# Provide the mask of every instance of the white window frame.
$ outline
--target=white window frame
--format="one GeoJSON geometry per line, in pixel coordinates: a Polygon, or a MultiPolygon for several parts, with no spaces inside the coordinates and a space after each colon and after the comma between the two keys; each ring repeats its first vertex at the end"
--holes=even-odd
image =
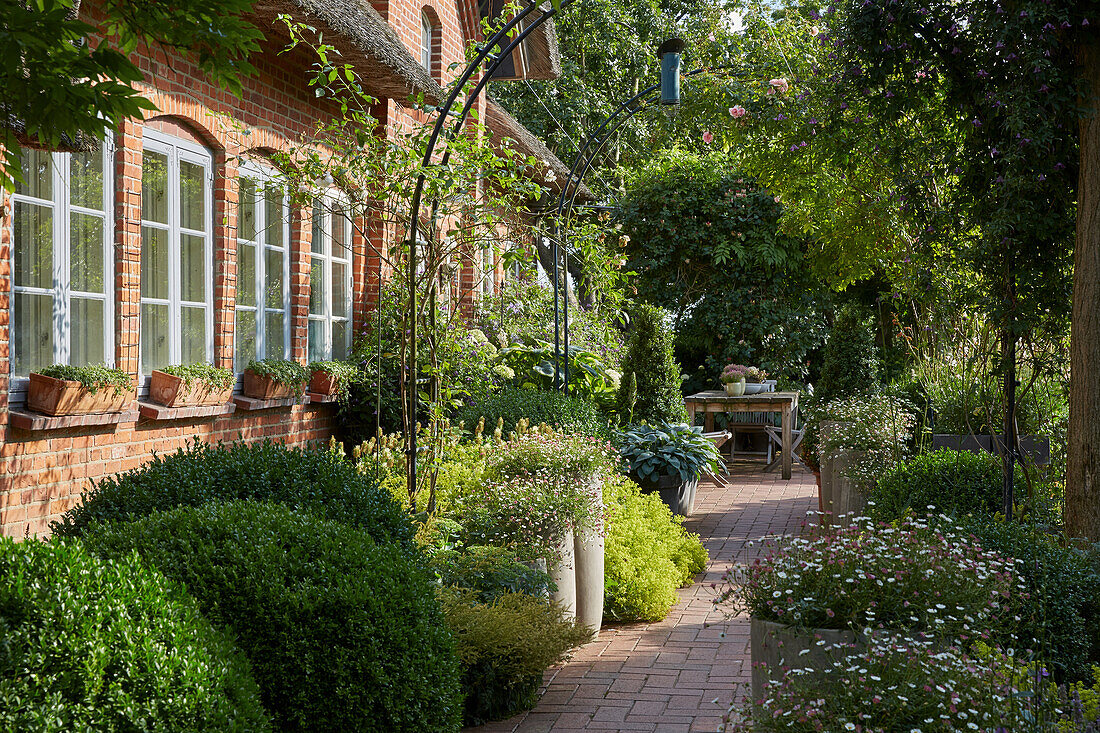
{"type": "Polygon", "coordinates": [[[103,197],[102,210],[71,204],[71,156],[67,153],[51,153],[52,198],[48,200],[13,192],[9,200],[12,244],[10,260],[11,310],[9,321],[9,363],[11,402],[24,401],[29,378],[15,374],[15,338],[11,333],[16,327],[15,310],[17,306],[16,293],[52,295],[54,303],[53,329],[56,336],[53,345],[53,361],[57,364],[68,364],[71,357],[71,219],[73,212],[101,217],[103,221],[104,294],[79,292],[81,298],[99,300],[104,303],[104,340],[103,349],[105,364],[112,368],[115,362],[114,338],[115,267],[113,242],[115,231],[114,202],[114,143],[109,139],[100,142],[103,167],[103,197]],[[25,203],[49,208],[53,212],[52,233],[52,254],[53,288],[15,285],[15,258],[14,243],[15,209],[17,203],[25,203]]]}
{"type": "Polygon", "coordinates": [[[432,64],[434,53],[434,48],[435,30],[430,17],[427,12],[421,11],[420,63],[428,70],[429,74],[432,72],[432,64]]]}
{"type": "Polygon", "coordinates": [[[339,206],[347,208],[347,198],[339,193],[329,192],[315,199],[312,209],[314,221],[311,233],[317,229],[316,217],[318,204],[320,204],[322,220],[323,244],[320,252],[314,252],[312,240],[309,250],[310,278],[311,292],[307,326],[307,356],[309,361],[333,359],[333,322],[347,322],[344,353],[350,353],[354,312],[354,292],[352,284],[352,251],[353,221],[349,216],[345,221],[344,234],[346,240],[341,246],[334,242],[332,225],[333,209],[339,206]],[[345,265],[345,285],[348,308],[346,317],[333,316],[332,266],[335,261],[345,265]],[[322,301],[322,313],[313,313],[312,308],[312,275],[314,261],[322,261],[322,279],[325,286],[322,301]],[[322,323],[322,354],[310,353],[308,332],[310,323],[322,323]]]}
{"type": "MultiPolygon", "coordinates": [[[[236,239],[238,254],[242,243],[247,242],[255,247],[255,306],[243,306],[236,302],[234,313],[234,339],[240,337],[236,330],[236,313],[240,311],[252,311],[256,313],[256,352],[252,358],[262,358],[267,355],[266,333],[266,320],[268,312],[283,312],[283,354],[274,358],[290,359],[291,350],[291,321],[292,317],[290,285],[291,257],[289,211],[289,202],[286,193],[282,197],[282,219],[278,224],[282,230],[282,248],[268,244],[266,233],[272,224],[267,221],[267,211],[264,193],[268,185],[279,186],[281,175],[271,168],[247,161],[240,169],[238,180],[238,192],[240,192],[240,179],[250,178],[256,183],[255,198],[256,226],[255,240],[236,239]],[[266,255],[269,250],[283,250],[283,309],[269,308],[266,304],[266,255]]],[[[236,348],[233,349],[236,373],[243,373],[248,363],[236,363],[236,348]]],[[[240,204],[238,204],[238,236],[240,232],[240,204]]],[[[237,276],[241,276],[240,265],[238,261],[237,276]]]]}
{"type": "MultiPolygon", "coordinates": [[[[169,305],[169,349],[168,364],[179,364],[182,360],[182,306],[204,307],[206,326],[205,362],[212,362],[214,353],[213,236],[213,156],[208,149],[185,139],[145,128],[143,149],[166,155],[168,159],[167,181],[168,185],[168,225],[141,219],[140,226],[160,229],[168,232],[169,267],[169,297],[165,299],[140,297],[138,334],[140,339],[141,329],[140,320],[141,306],[147,303],[169,305]],[[204,201],[204,230],[182,229],[180,222],[180,161],[202,166],[205,170],[204,201]],[[181,295],[181,264],[180,260],[181,234],[201,235],[205,238],[204,259],[204,282],[205,302],[183,301],[181,295]]],[[[149,375],[145,375],[145,366],[141,362],[141,350],[139,342],[138,357],[143,390],[147,389],[149,375]]]]}

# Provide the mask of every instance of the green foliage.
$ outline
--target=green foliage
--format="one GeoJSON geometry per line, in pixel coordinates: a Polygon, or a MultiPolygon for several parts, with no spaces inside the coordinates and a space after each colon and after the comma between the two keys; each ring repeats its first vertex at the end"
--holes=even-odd
{"type": "Polygon", "coordinates": [[[119,395],[126,391],[133,391],[134,387],[131,377],[125,372],[121,370],[108,368],[102,365],[75,366],[65,365],[52,365],[40,370],[40,374],[57,379],[80,382],[83,387],[93,394],[104,388],[111,387],[115,395],[119,395]]]}
{"type": "Polygon", "coordinates": [[[180,588],[127,553],[110,562],[91,555],[78,543],[0,540],[0,702],[0,730],[33,733],[106,733],[141,730],[236,731],[270,731],[270,722],[260,703],[259,692],[246,661],[227,636],[211,627],[180,588]]]}
{"type": "Polygon", "coordinates": [[[869,316],[861,312],[856,304],[848,304],[841,308],[829,333],[829,337],[823,349],[823,363],[819,380],[815,393],[815,399],[824,402],[839,398],[844,398],[873,391],[878,383],[879,361],[869,316]]]}
{"type": "Polygon", "coordinates": [[[311,373],[322,372],[334,378],[337,384],[336,393],[342,400],[346,400],[350,386],[363,378],[356,364],[344,361],[334,360],[322,361],[311,362],[308,367],[311,373]]]}
{"type": "MultiPolygon", "coordinates": [[[[909,514],[920,515],[944,513],[955,516],[976,513],[991,515],[1002,508],[1002,469],[1000,459],[985,453],[974,454],[963,451],[942,449],[918,455],[883,474],[868,495],[868,500],[875,504],[867,509],[871,517],[881,521],[893,521],[909,514]]],[[[1017,469],[1017,493],[1022,489],[1022,473],[1017,469]]]]}
{"type": "Polygon", "coordinates": [[[632,309],[627,351],[623,359],[623,372],[632,375],[631,383],[620,385],[616,409],[623,420],[630,416],[633,421],[661,421],[674,422],[686,419],[682,393],[680,369],[673,352],[673,335],[666,323],[664,312],[658,307],[638,302],[632,309]]]}
{"type": "Polygon", "coordinates": [[[70,510],[51,526],[54,533],[69,536],[82,535],[97,523],[132,520],[172,508],[243,499],[276,502],[365,529],[379,542],[411,540],[412,530],[409,521],[392,498],[379,489],[372,478],[359,472],[353,465],[328,452],[287,447],[273,442],[250,444],[237,443],[213,447],[198,440],[168,456],[159,456],[133,471],[104,479],[82,496],[82,504],[70,510]]]}
{"type": "Polygon", "coordinates": [[[471,546],[461,550],[445,550],[435,553],[431,559],[432,567],[444,587],[456,587],[473,591],[478,602],[491,603],[505,593],[521,593],[533,596],[544,596],[553,584],[548,574],[519,561],[515,554],[504,548],[485,546],[471,546]]]}
{"type": "Polygon", "coordinates": [[[685,531],[682,526],[682,519],[674,516],[656,493],[643,494],[635,483],[624,477],[617,477],[604,482],[604,498],[607,514],[607,533],[605,543],[605,616],[610,619],[624,621],[656,621],[664,618],[678,599],[675,589],[690,584],[696,574],[704,570],[709,556],[696,535],[685,531]]]}
{"type": "MultiPolygon", "coordinates": [[[[502,361],[515,373],[514,384],[523,388],[549,390],[565,382],[565,358],[561,359],[556,370],[554,362],[555,351],[552,344],[535,340],[530,343],[513,343],[499,351],[502,361]]],[[[620,384],[619,373],[605,365],[595,353],[581,349],[571,344],[563,354],[568,354],[568,388],[571,395],[594,403],[605,410],[610,408],[620,384]]]]}
{"type": "Polygon", "coordinates": [[[457,653],[463,665],[463,685],[466,691],[465,725],[477,725],[492,719],[503,719],[534,705],[543,670],[564,660],[569,650],[591,639],[591,631],[565,618],[561,609],[541,599],[522,593],[504,592],[488,603],[479,601],[473,593],[443,591],[442,599],[446,624],[454,635],[457,653]]]}
{"type": "Polygon", "coordinates": [[[599,416],[593,404],[580,398],[557,391],[518,388],[510,387],[493,394],[478,403],[465,406],[455,414],[453,422],[463,422],[466,430],[472,432],[477,426],[481,417],[485,419],[485,428],[490,434],[501,420],[501,435],[506,438],[515,429],[520,420],[525,419],[532,425],[544,423],[558,429],[595,436],[605,435],[607,431],[607,422],[599,416]]]}
{"type": "Polygon", "coordinates": [[[715,473],[721,464],[722,459],[713,441],[703,435],[702,427],[679,424],[659,423],[653,426],[644,423],[628,426],[623,430],[615,432],[613,438],[627,472],[644,484],[655,482],[662,476],[677,476],[684,483],[697,479],[705,472],[715,473]]]}
{"type": "Polygon", "coordinates": [[[185,585],[209,620],[232,633],[250,661],[265,705],[282,731],[455,731],[460,713],[458,671],[451,639],[445,628],[430,574],[421,558],[401,544],[376,542],[366,531],[272,504],[244,501],[175,509],[124,524],[102,525],[84,538],[91,549],[108,557],[126,556],[135,551],[169,577],[185,585]]]}
{"type": "Polygon", "coordinates": [[[246,368],[259,376],[268,377],[279,383],[293,386],[299,393],[312,377],[309,369],[296,361],[280,359],[268,359],[258,360],[252,359],[246,368]]]}
{"type": "Polygon", "coordinates": [[[1015,637],[1006,641],[1015,648],[1030,647],[1037,650],[1040,660],[1060,679],[1085,679],[1089,674],[1089,665],[1100,663],[1100,566],[1091,564],[1088,554],[1076,548],[1061,546],[1057,540],[1035,525],[1016,521],[1003,522],[986,516],[966,518],[960,523],[984,548],[1018,560],[1015,571],[1025,582],[1024,592],[1012,595],[1013,609],[1021,618],[1015,637]]]}
{"type": "Polygon", "coordinates": [[[203,363],[184,365],[173,365],[167,366],[160,370],[164,373],[182,378],[188,387],[196,382],[203,384],[213,389],[226,389],[233,385],[234,377],[232,370],[215,367],[211,364],[203,363]]]}

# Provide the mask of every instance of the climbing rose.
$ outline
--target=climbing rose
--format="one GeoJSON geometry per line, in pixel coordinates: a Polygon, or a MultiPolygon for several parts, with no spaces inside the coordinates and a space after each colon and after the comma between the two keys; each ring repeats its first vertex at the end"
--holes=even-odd
{"type": "Polygon", "coordinates": [[[708,144],[712,142],[714,137],[712,133],[706,130],[703,134],[703,141],[708,144]]]}
{"type": "Polygon", "coordinates": [[[769,85],[776,91],[782,94],[788,91],[789,85],[785,78],[777,78],[769,80],[769,85]]]}
{"type": "Polygon", "coordinates": [[[734,118],[741,118],[747,114],[747,110],[743,107],[737,104],[736,106],[729,108],[729,114],[734,118]]]}

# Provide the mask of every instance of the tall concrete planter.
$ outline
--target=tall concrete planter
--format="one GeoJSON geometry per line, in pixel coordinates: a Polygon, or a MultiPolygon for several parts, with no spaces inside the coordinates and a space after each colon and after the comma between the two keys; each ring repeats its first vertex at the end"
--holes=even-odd
{"type": "Polygon", "coordinates": [[[750,641],[752,667],[751,688],[753,701],[760,701],[767,680],[782,681],[786,669],[798,668],[821,669],[837,660],[853,654],[852,645],[862,643],[856,633],[850,630],[818,629],[800,629],[771,621],[751,618],[750,641]]]}
{"type": "Polygon", "coordinates": [[[577,617],[576,569],[575,556],[575,542],[572,530],[567,530],[559,540],[557,546],[557,556],[548,563],[551,578],[558,588],[551,593],[551,600],[561,606],[565,612],[566,617],[572,620],[577,617]]]}
{"type": "Polygon", "coordinates": [[[591,480],[588,485],[587,491],[595,501],[594,521],[576,531],[574,537],[575,574],[577,621],[598,634],[602,623],[604,602],[604,570],[605,548],[603,520],[602,480],[591,480]]]}
{"type": "MultiPolygon", "coordinates": [[[[850,524],[854,517],[861,515],[866,503],[866,497],[856,482],[848,476],[849,470],[866,456],[865,451],[839,451],[833,454],[824,455],[821,459],[820,500],[823,526],[832,526],[838,524],[838,520],[844,524],[850,524]]],[[[823,422],[821,428],[823,444],[832,431],[843,428],[845,424],[837,422],[823,422]]]]}

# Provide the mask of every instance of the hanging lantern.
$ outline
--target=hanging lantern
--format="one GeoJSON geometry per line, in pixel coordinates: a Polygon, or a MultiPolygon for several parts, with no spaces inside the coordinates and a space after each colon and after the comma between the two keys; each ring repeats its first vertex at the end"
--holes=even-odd
{"type": "Polygon", "coordinates": [[[661,78],[660,101],[662,105],[680,105],[680,76],[681,54],[686,45],[684,41],[678,38],[673,38],[665,41],[659,46],[657,51],[661,62],[661,78]]]}

